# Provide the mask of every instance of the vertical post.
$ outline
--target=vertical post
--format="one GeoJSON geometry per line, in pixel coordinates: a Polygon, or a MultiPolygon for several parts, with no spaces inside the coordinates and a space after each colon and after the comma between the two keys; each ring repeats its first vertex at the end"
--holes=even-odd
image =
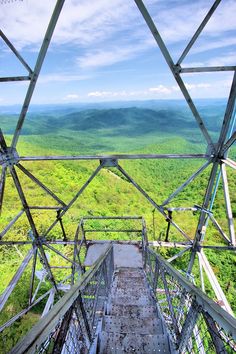
{"type": "Polygon", "coordinates": [[[80,292],[77,298],[78,308],[79,306],[82,316],[85,327],[86,332],[88,336],[90,343],[92,339],[92,337],[90,327],[87,316],[86,312],[84,308],[83,301],[81,294],[80,292]]]}
{"type": "Polygon", "coordinates": [[[226,209],[227,218],[228,222],[229,231],[231,243],[234,247],[236,245],[235,234],[234,223],[233,219],[233,215],[231,206],[230,197],[229,191],[228,182],[225,164],[223,162],[221,165],[221,170],[223,185],[224,194],[226,209]]]}
{"type": "Polygon", "coordinates": [[[59,332],[56,338],[52,352],[54,353],[52,354],[60,354],[62,353],[62,349],[65,343],[66,337],[70,326],[71,320],[73,313],[73,306],[71,306],[64,316],[60,327],[59,332]]]}
{"type": "Polygon", "coordinates": [[[30,306],[32,302],[33,290],[34,286],[35,272],[36,268],[37,256],[38,251],[36,247],[34,249],[34,255],[32,268],[30,284],[29,299],[29,306],[30,306]]]}
{"type": "Polygon", "coordinates": [[[160,270],[160,272],[164,287],[165,291],[165,293],[169,309],[171,317],[173,324],[173,325],[176,335],[179,335],[179,331],[176,317],[175,316],[174,309],[171,300],[171,295],[169,290],[167,281],[166,280],[164,272],[166,272],[165,271],[161,265],[160,270]]]}
{"type": "Polygon", "coordinates": [[[168,242],[169,240],[169,235],[170,227],[172,219],[172,211],[168,209],[168,219],[166,219],[167,223],[168,223],[166,233],[165,242],[168,242]]]}
{"type": "Polygon", "coordinates": [[[204,312],[203,311],[203,316],[207,325],[209,333],[210,333],[211,337],[217,353],[227,354],[227,352],[224,346],[224,343],[219,334],[219,328],[217,328],[215,323],[211,316],[208,313],[204,312]]]}
{"type": "Polygon", "coordinates": [[[2,208],[4,193],[6,177],[7,168],[6,166],[2,166],[1,178],[0,183],[0,214],[1,216],[2,208]]]}
{"type": "Polygon", "coordinates": [[[199,252],[198,255],[199,270],[200,274],[201,286],[202,291],[205,292],[205,286],[204,279],[203,268],[202,263],[199,252]]]}
{"type": "Polygon", "coordinates": [[[183,352],[193,332],[194,327],[195,327],[200,309],[201,309],[199,305],[193,301],[190,308],[182,328],[181,332],[179,336],[177,347],[178,347],[178,351],[181,353],[183,352]]]}
{"type": "Polygon", "coordinates": [[[204,239],[205,233],[205,223],[207,219],[205,211],[208,207],[211,200],[214,186],[217,175],[219,163],[220,162],[216,161],[213,164],[206,191],[200,215],[196,232],[192,250],[188,267],[187,272],[187,274],[191,274],[192,268],[195,260],[197,249],[198,243],[202,241],[204,239]]]}
{"type": "Polygon", "coordinates": [[[67,242],[65,241],[67,241],[67,237],[66,234],[62,220],[62,218],[60,216],[61,210],[57,210],[57,218],[59,221],[63,236],[63,241],[67,242]]]}

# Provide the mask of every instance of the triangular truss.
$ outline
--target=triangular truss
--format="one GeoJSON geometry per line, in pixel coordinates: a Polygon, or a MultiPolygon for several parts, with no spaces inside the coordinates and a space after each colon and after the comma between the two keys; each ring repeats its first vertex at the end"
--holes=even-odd
{"type": "MultiPolygon", "coordinates": [[[[64,4],[64,0],[58,0],[50,20],[34,69],[30,67],[4,33],[0,30],[0,35],[13,54],[27,71],[27,75],[23,76],[1,77],[0,82],[29,80],[29,85],[13,137],[11,145],[7,146],[5,139],[0,129],[0,162],[1,166],[0,195],[0,209],[4,201],[4,192],[7,173],[11,175],[23,208],[0,233],[0,246],[13,245],[20,245],[21,241],[8,239],[4,240],[5,236],[10,234],[12,226],[24,215],[28,218],[30,241],[27,241],[31,248],[7,288],[1,296],[1,309],[6,304],[16,285],[24,271],[30,264],[32,271],[29,295],[29,306],[24,313],[28,312],[34,303],[39,303],[39,298],[34,295],[37,258],[42,263],[42,267],[52,286],[52,290],[44,294],[49,296],[47,306],[48,310],[53,302],[55,292],[58,292],[61,285],[55,278],[46,250],[54,252],[72,265],[73,273],[82,267],[76,257],[76,245],[78,241],[78,233],[72,241],[67,239],[63,223],[63,217],[74,204],[87,187],[103,168],[116,168],[150,203],[163,217],[163,221],[167,220],[168,228],[174,228],[181,236],[183,240],[179,243],[169,240],[157,242],[157,245],[168,246],[184,246],[183,250],[169,259],[170,263],[187,252],[191,255],[186,273],[190,277],[194,263],[198,259],[201,274],[203,268],[216,294],[217,298],[228,312],[232,313],[230,306],[213,272],[204,252],[204,247],[226,251],[236,250],[235,229],[228,185],[227,172],[228,168],[236,169],[236,162],[228,158],[229,150],[236,140],[234,113],[236,94],[236,66],[196,67],[182,67],[182,63],[188,54],[209,20],[217,9],[221,0],[216,0],[205,17],[178,60],[174,62],[153,20],[144,4],[141,0],[134,0],[152,34],[192,113],[207,144],[208,148],[206,154],[183,154],[111,155],[87,156],[19,156],[17,146],[34,90],[56,25],[64,4]],[[125,169],[121,166],[120,161],[135,159],[205,159],[205,163],[174,191],[170,191],[169,197],[160,204],[156,203],[125,169]],[[190,95],[181,75],[187,73],[223,72],[231,70],[234,74],[220,134],[217,143],[213,142],[201,116],[190,95]],[[62,201],[56,194],[29,171],[24,165],[24,161],[45,161],[48,160],[62,160],[80,161],[94,160],[98,162],[98,166],[69,202],[62,201]],[[57,212],[55,219],[43,234],[39,234],[34,219],[31,208],[28,203],[19,175],[19,171],[24,174],[36,185],[53,198],[55,202],[55,206],[33,206],[35,208],[47,210],[51,209],[57,212]],[[210,167],[211,171],[204,198],[201,206],[194,205],[189,208],[168,208],[169,204],[180,192],[197,178],[201,178],[201,173],[210,167]],[[193,240],[175,221],[172,212],[176,210],[183,211],[188,209],[199,213],[198,226],[193,240]],[[215,218],[212,209],[220,178],[222,182],[228,226],[228,232],[224,231],[215,218]],[[207,226],[210,220],[225,241],[225,246],[217,245],[205,246],[203,241],[207,235],[207,226]],[[74,257],[69,257],[52,245],[50,233],[57,224],[61,230],[61,239],[53,242],[57,245],[72,245],[74,249],[74,257]]],[[[204,285],[203,277],[201,277],[203,289],[204,285]]],[[[1,331],[10,324],[1,327],[1,331]]],[[[22,244],[26,243],[25,239],[22,244]]]]}

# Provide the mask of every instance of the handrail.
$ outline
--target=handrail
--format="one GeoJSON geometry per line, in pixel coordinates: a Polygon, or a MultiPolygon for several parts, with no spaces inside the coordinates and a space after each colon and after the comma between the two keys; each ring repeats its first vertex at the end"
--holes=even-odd
{"type": "Polygon", "coordinates": [[[172,339],[179,353],[199,353],[212,352],[221,353],[236,352],[236,319],[217,304],[198,288],[190,282],[167,262],[163,257],[156,253],[147,245],[144,251],[145,264],[144,265],[148,280],[152,288],[161,314],[166,323],[167,329],[171,333],[172,339]]]}
{"type": "Polygon", "coordinates": [[[73,285],[69,291],[59,300],[48,314],[40,320],[24,338],[10,351],[11,354],[32,353],[41,346],[60,321],[67,313],[71,308],[72,310],[74,304],[77,300],[82,294],[87,285],[93,280],[93,277],[96,273],[102,266],[104,262],[111,253],[114,245],[110,245],[110,247],[101,255],[92,268],[83,275],[77,283],[73,285]]]}
{"type": "Polygon", "coordinates": [[[185,290],[193,295],[197,304],[201,306],[203,310],[207,311],[221,326],[223,328],[232,335],[232,336],[236,341],[236,318],[232,316],[226,311],[219,306],[215,301],[211,299],[200,289],[190,282],[178,271],[165,260],[161,255],[156,253],[148,247],[148,251],[156,257],[164,268],[176,279],[178,280],[181,285],[185,290]]]}

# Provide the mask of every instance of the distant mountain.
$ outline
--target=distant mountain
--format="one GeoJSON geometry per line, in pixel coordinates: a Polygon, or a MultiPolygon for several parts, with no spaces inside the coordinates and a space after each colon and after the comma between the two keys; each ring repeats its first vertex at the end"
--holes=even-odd
{"type": "MultiPolygon", "coordinates": [[[[51,133],[54,134],[61,133],[65,130],[70,131],[75,131],[92,132],[99,131],[112,136],[122,135],[123,136],[135,136],[157,132],[158,133],[164,133],[182,135],[195,129],[199,129],[188,107],[175,101],[166,101],[166,106],[155,101],[150,101],[149,106],[152,103],[159,107],[159,109],[136,107],[96,109],[88,109],[75,111],[72,108],[68,109],[56,107],[45,114],[42,112],[28,113],[22,133],[24,135],[42,135],[51,133]]],[[[221,101],[210,105],[201,101],[200,112],[205,123],[209,130],[213,132],[218,132],[224,115],[225,104],[221,101]]],[[[18,116],[15,114],[6,114],[2,113],[0,116],[0,126],[5,133],[12,134],[15,128],[18,116]]]]}

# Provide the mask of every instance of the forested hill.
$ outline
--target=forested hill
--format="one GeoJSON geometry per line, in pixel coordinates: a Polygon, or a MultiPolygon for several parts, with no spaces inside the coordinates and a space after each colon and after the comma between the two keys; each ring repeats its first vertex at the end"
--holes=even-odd
{"type": "MultiPolygon", "coordinates": [[[[185,132],[197,128],[196,122],[187,108],[176,109],[173,107],[165,109],[156,109],[129,107],[130,108],[96,109],[79,110],[68,114],[63,114],[50,112],[50,115],[42,113],[29,113],[22,132],[23,135],[34,135],[54,133],[58,133],[65,129],[67,130],[89,132],[96,130],[106,130],[115,135],[131,136],[156,132],[163,132],[173,134],[181,135],[185,132]]],[[[218,109],[212,112],[203,109],[202,114],[208,128],[213,132],[217,132],[221,123],[222,109],[218,109]]],[[[8,134],[12,134],[18,117],[16,114],[5,114],[0,114],[0,124],[3,131],[8,134]]]]}

